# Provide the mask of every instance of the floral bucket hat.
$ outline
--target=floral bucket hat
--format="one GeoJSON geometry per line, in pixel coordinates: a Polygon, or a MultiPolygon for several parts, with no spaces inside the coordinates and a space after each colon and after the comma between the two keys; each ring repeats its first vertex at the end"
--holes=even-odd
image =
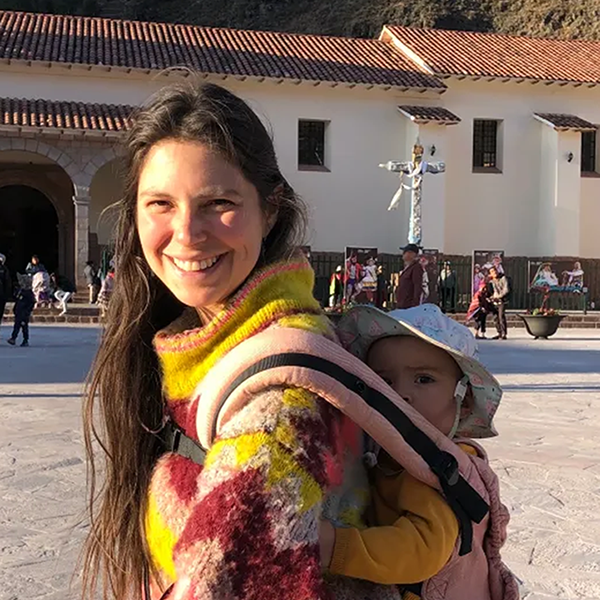
{"type": "Polygon", "coordinates": [[[493,418],[498,408],[502,395],[501,386],[495,378],[477,359],[477,346],[475,338],[467,327],[444,315],[436,305],[426,304],[414,308],[397,310],[387,313],[373,307],[361,306],[350,309],[338,324],[338,334],[343,345],[352,354],[365,361],[372,344],[381,338],[403,335],[408,335],[419,338],[442,349],[451,355],[467,378],[472,390],[474,400],[473,407],[469,414],[460,420],[456,433],[456,437],[471,438],[486,438],[496,436],[497,432],[493,424],[493,418]]]}

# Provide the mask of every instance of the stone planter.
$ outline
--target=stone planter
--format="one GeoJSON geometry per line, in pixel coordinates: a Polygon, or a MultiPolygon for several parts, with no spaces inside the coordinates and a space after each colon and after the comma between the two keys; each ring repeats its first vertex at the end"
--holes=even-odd
{"type": "Polygon", "coordinates": [[[556,333],[559,327],[561,322],[565,317],[565,315],[554,315],[550,316],[538,315],[527,315],[519,314],[518,316],[523,320],[527,331],[531,335],[536,339],[547,339],[556,333]]]}

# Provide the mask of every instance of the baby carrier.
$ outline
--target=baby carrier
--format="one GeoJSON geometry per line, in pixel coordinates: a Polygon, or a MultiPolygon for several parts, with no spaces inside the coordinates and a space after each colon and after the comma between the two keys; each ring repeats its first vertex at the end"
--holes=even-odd
{"type": "Polygon", "coordinates": [[[206,453],[224,425],[258,393],[268,387],[281,385],[292,386],[309,390],[330,403],[360,426],[369,436],[414,477],[438,490],[455,513],[460,526],[460,535],[453,555],[441,572],[421,584],[416,592],[425,600],[518,600],[519,594],[516,579],[501,560],[500,550],[505,541],[509,513],[500,501],[497,477],[490,468],[484,450],[472,441],[458,440],[477,449],[477,457],[467,454],[414,410],[365,364],[335,343],[317,334],[290,328],[270,328],[235,347],[212,368],[197,390],[202,397],[196,417],[196,432],[199,443],[188,437],[171,422],[166,429],[166,449],[202,464],[206,453]]]}

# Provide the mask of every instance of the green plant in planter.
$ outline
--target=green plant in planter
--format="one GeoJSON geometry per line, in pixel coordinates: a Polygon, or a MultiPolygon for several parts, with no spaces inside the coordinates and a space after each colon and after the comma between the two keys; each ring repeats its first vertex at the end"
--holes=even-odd
{"type": "Polygon", "coordinates": [[[540,307],[519,316],[524,322],[527,332],[536,339],[546,339],[555,334],[559,327],[564,315],[562,315],[556,310],[548,307],[550,293],[547,289],[544,294],[543,302],[540,307]]]}
{"type": "Polygon", "coordinates": [[[559,311],[551,308],[537,308],[532,311],[528,311],[527,314],[532,314],[530,315],[534,316],[553,317],[558,315],[561,313],[559,311]]]}

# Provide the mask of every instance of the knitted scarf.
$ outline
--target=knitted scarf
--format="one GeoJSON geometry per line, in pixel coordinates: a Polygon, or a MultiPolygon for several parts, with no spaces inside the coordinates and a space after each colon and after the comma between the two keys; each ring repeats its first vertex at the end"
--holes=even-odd
{"type": "MultiPolygon", "coordinates": [[[[211,600],[283,598],[294,600],[332,599],[320,569],[317,524],[322,514],[347,525],[358,526],[368,498],[366,488],[355,494],[338,493],[335,501],[329,491],[366,485],[345,481],[353,470],[345,466],[360,464],[361,438],[359,429],[309,392],[291,387],[270,389],[260,394],[227,425],[209,451],[203,468],[175,454],[166,454],[158,461],[150,484],[146,534],[153,562],[164,587],[176,581],[170,598],[211,600]]],[[[190,310],[155,336],[154,342],[162,370],[164,395],[169,413],[186,434],[196,439],[195,421],[198,398],[193,391],[217,361],[238,344],[269,327],[283,326],[308,330],[335,339],[333,330],[312,295],[314,275],[306,260],[301,256],[256,271],[213,320],[201,328],[196,311],[190,310]]]]}

